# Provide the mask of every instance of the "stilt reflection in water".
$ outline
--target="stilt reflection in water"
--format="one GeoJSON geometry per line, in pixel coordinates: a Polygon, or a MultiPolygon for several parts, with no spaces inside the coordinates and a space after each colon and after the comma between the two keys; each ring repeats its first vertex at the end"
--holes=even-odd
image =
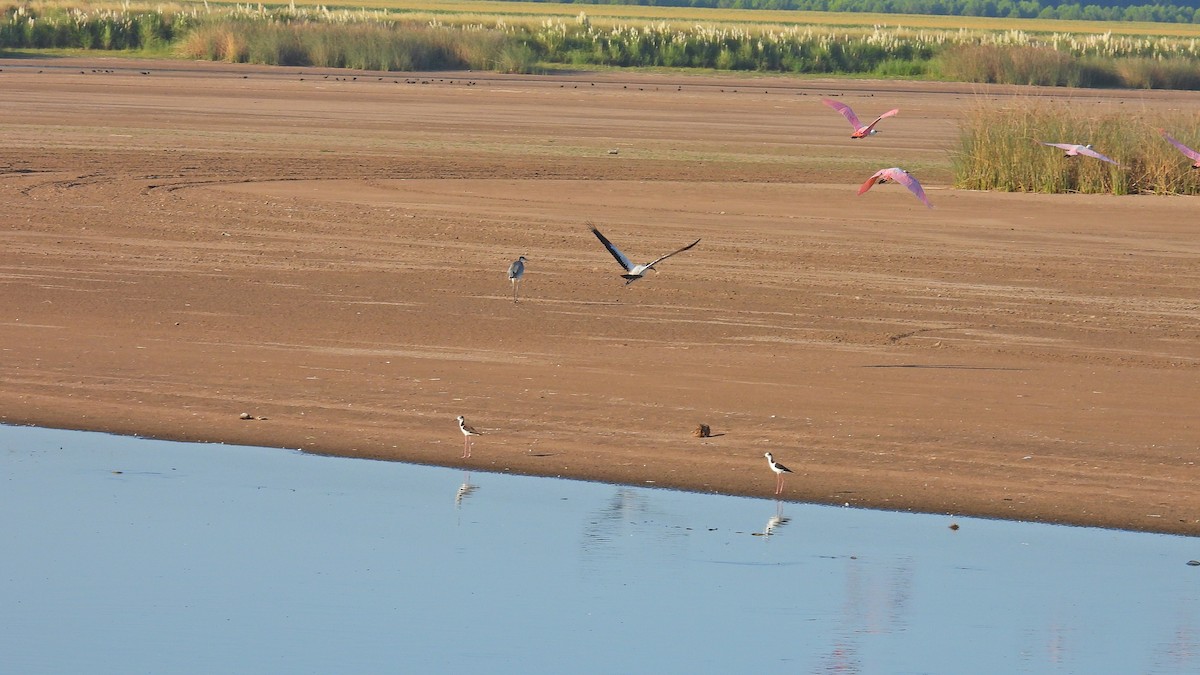
{"type": "Polygon", "coordinates": [[[791,518],[782,514],[783,502],[776,499],[776,511],[768,520],[762,532],[757,532],[751,533],[756,536],[760,536],[766,539],[772,536],[776,530],[790,522],[791,518]]]}
{"type": "Polygon", "coordinates": [[[471,476],[470,472],[465,472],[462,483],[456,491],[455,502],[456,508],[461,508],[463,501],[479,488],[478,486],[471,483],[471,476]]]}

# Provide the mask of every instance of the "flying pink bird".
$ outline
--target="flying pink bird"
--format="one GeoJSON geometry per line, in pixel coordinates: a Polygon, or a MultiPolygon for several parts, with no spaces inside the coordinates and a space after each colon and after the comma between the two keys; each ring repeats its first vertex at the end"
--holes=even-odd
{"type": "Polygon", "coordinates": [[[1200,153],[1181,143],[1172,137],[1164,130],[1160,129],[1160,132],[1168,142],[1175,146],[1178,150],[1194,162],[1191,168],[1196,168],[1200,169],[1200,153]]]}
{"type": "Polygon", "coordinates": [[[1059,143],[1053,143],[1041,142],[1042,145],[1059,148],[1066,151],[1065,157],[1072,157],[1080,155],[1084,155],[1117,165],[1117,162],[1093,150],[1091,144],[1086,145],[1059,143]]]}
{"type": "Polygon", "coordinates": [[[897,167],[893,167],[880,170],[876,172],[860,186],[857,194],[861,195],[868,191],[873,185],[886,183],[892,181],[902,184],[929,208],[934,208],[926,197],[923,188],[915,178],[907,171],[897,167]]]}
{"type": "Polygon", "coordinates": [[[863,125],[857,116],[849,106],[840,102],[828,99],[822,99],[823,103],[836,110],[843,115],[852,126],[854,130],[850,138],[855,139],[863,138],[878,132],[873,127],[883,119],[899,114],[899,109],[893,109],[886,112],[881,115],[868,125],[863,125]]]}

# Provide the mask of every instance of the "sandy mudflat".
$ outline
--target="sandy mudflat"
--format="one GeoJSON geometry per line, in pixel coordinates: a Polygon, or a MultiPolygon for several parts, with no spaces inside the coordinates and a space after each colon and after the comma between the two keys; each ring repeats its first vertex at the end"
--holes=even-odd
{"type": "Polygon", "coordinates": [[[950,151],[964,109],[1031,96],[1075,97],[1075,110],[1196,108],[1198,94],[986,88],[940,84],[608,73],[518,77],[463,72],[418,76],[170,62],[50,59],[0,61],[0,288],[0,421],[290,449],[761,496],[774,489],[763,452],[792,467],[786,499],[1200,534],[1200,223],[1196,198],[989,194],[950,189],[950,151]],[[585,225],[591,221],[639,262],[700,238],[701,244],[630,287],[585,225]],[[866,116],[901,107],[874,139],[851,141],[844,121],[818,100],[836,93],[866,116]],[[884,184],[859,197],[855,188],[875,169],[899,165],[920,177],[937,209],[927,210],[901,187],[884,184]],[[514,305],[504,271],[522,253],[530,260],[520,303],[514,305]],[[468,463],[454,419],[459,413],[483,432],[468,463]],[[690,435],[700,422],[712,426],[712,439],[690,435]]]}

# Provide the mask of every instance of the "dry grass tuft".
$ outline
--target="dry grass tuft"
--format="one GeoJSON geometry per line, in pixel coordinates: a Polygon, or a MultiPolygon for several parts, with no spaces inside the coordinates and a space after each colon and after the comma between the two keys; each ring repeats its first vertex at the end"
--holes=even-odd
{"type": "Polygon", "coordinates": [[[1200,136],[1190,130],[1200,128],[1200,113],[1148,117],[1129,110],[1087,110],[1078,105],[1058,104],[1031,99],[1003,105],[981,104],[969,112],[962,128],[959,146],[954,159],[955,185],[959,188],[1021,192],[1059,193],[1064,192],[1126,194],[1200,194],[1200,178],[1185,157],[1163,139],[1158,130],[1164,128],[1184,144],[1200,143],[1200,136]],[[1119,162],[1119,167],[1088,157],[1065,157],[1061,150],[1040,144],[1044,142],[1092,144],[1095,150],[1119,162]]]}

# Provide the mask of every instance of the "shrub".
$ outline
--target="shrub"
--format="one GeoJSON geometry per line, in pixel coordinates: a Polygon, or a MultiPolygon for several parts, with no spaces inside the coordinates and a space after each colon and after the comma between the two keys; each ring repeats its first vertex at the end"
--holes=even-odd
{"type": "MultiPolygon", "coordinates": [[[[999,106],[981,104],[968,113],[953,160],[956,187],[971,189],[1050,193],[1067,192],[1124,194],[1150,193],[1165,194],[1200,194],[1200,180],[1184,157],[1161,137],[1158,130],[1163,127],[1186,130],[1197,128],[1200,115],[1160,117],[1131,124],[1128,111],[1099,111],[1081,114],[1078,106],[1056,105],[1030,99],[999,106]],[[1063,151],[1042,145],[1040,142],[1092,143],[1097,151],[1119,162],[1119,167],[1090,157],[1064,157],[1063,151]]],[[[1185,134],[1176,137],[1183,142],[1200,142],[1200,137],[1185,134]]]]}
{"type": "Polygon", "coordinates": [[[1065,86],[1079,80],[1079,69],[1075,59],[1071,55],[1046,47],[984,45],[958,45],[948,49],[938,61],[938,73],[946,79],[969,82],[1019,84],[1050,86],[1065,86]]]}
{"type": "Polygon", "coordinates": [[[1200,70],[1194,60],[1179,58],[1166,58],[1137,57],[1120,59],[1115,62],[1115,69],[1123,86],[1131,88],[1158,89],[1187,89],[1192,90],[1200,88],[1200,70]]]}

